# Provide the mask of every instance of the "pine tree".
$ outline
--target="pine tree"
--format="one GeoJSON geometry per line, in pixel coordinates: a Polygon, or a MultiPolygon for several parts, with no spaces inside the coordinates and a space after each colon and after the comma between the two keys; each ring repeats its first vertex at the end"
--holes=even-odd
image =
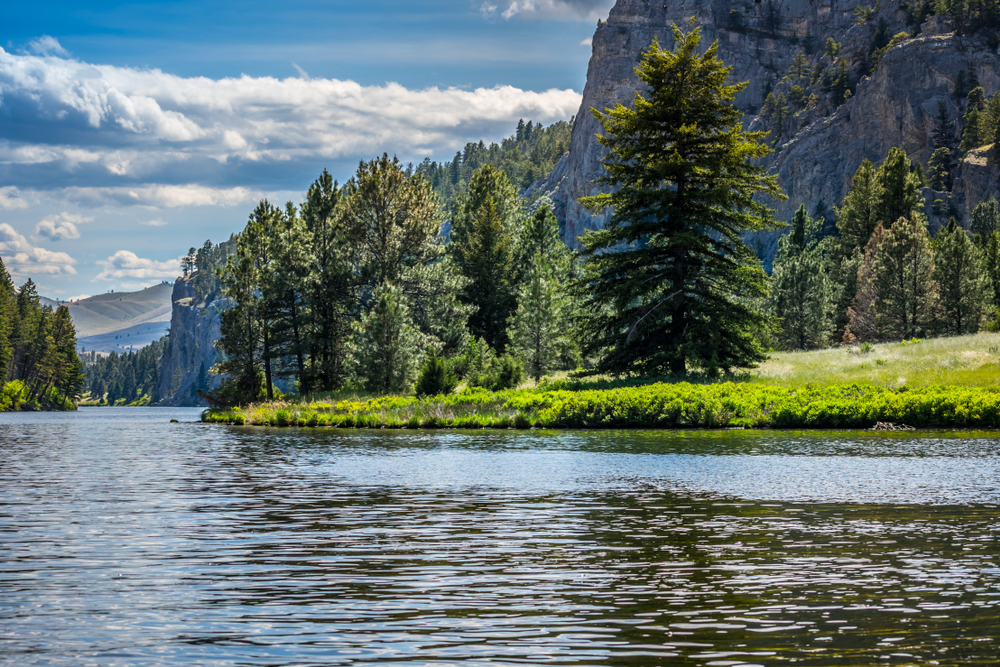
{"type": "Polygon", "coordinates": [[[940,287],[941,321],[945,332],[952,335],[958,335],[978,332],[982,317],[986,284],[982,272],[983,262],[979,252],[965,231],[951,219],[948,225],[939,232],[935,240],[934,279],[940,287]]]}
{"type": "Polygon", "coordinates": [[[879,290],[875,269],[876,260],[886,233],[884,228],[880,223],[875,230],[865,247],[863,256],[857,264],[856,275],[853,282],[856,286],[855,295],[847,312],[849,323],[843,337],[845,342],[873,342],[882,339],[881,323],[879,316],[880,303],[879,290]]]}
{"type": "Polygon", "coordinates": [[[878,168],[877,175],[881,197],[877,211],[878,219],[888,230],[899,218],[908,216],[921,208],[920,187],[920,179],[911,169],[909,160],[902,149],[894,147],[889,150],[885,162],[878,168]]]}
{"type": "Polygon", "coordinates": [[[949,113],[948,108],[944,100],[939,99],[938,104],[938,113],[935,119],[937,126],[934,135],[934,144],[936,148],[948,148],[950,149],[954,147],[954,124],[949,113]]]}
{"type": "Polygon", "coordinates": [[[400,393],[408,390],[416,376],[425,341],[411,320],[402,290],[390,283],[377,286],[372,296],[371,306],[356,326],[358,374],[366,389],[381,394],[400,393]]]}
{"type": "MultiPolygon", "coordinates": [[[[340,389],[348,379],[347,350],[352,334],[351,323],[358,300],[358,283],[353,270],[357,252],[357,241],[352,238],[340,213],[342,190],[325,169],[308,190],[306,200],[300,208],[301,242],[305,247],[301,257],[287,256],[292,264],[291,271],[298,273],[297,260],[305,261],[303,290],[308,307],[303,319],[308,356],[308,376],[300,392],[340,389]]],[[[298,236],[295,229],[289,233],[298,236]]]]}
{"type": "Polygon", "coordinates": [[[988,238],[985,249],[984,259],[986,294],[986,306],[995,311],[1000,310],[1000,231],[994,231],[988,238]]]}
{"type": "Polygon", "coordinates": [[[854,174],[851,188],[844,200],[841,208],[836,209],[837,227],[840,233],[840,245],[843,250],[842,255],[846,256],[865,247],[880,221],[880,208],[884,199],[884,184],[878,177],[878,171],[870,161],[865,159],[854,174]]]}
{"type": "Polygon", "coordinates": [[[13,354],[13,349],[11,338],[14,328],[16,313],[16,293],[14,285],[6,268],[0,258],[0,388],[5,383],[10,373],[13,354]]]}
{"type": "Polygon", "coordinates": [[[809,217],[805,205],[801,205],[791,220],[791,232],[780,239],[772,277],[772,289],[770,303],[780,326],[774,337],[784,347],[790,349],[810,349],[826,346],[833,326],[830,317],[832,292],[819,244],[820,224],[809,217]]]}
{"type": "Polygon", "coordinates": [[[935,149],[928,161],[928,184],[933,189],[940,192],[947,192],[951,190],[953,180],[951,171],[952,167],[952,159],[951,150],[946,147],[940,147],[935,149]]]}
{"type": "Polygon", "coordinates": [[[725,85],[730,71],[717,57],[717,43],[699,55],[700,32],[696,27],[685,33],[673,25],[675,51],[662,50],[656,40],[643,55],[637,72],[643,87],[635,93],[633,110],[621,105],[596,114],[606,133],[597,140],[610,151],[603,161],[608,173],[600,182],[618,189],[582,200],[593,209],[614,208],[606,227],[583,238],[586,270],[587,351],[600,354],[597,371],[619,374],[687,373],[688,365],[713,373],[721,369],[752,366],[764,358],[759,334],[772,323],[755,303],[767,295],[767,276],[742,236],[745,232],[777,228],[769,208],[755,198],[759,194],[782,197],[776,179],[751,161],[769,154],[763,133],[743,131],[740,111],[732,105],[736,95],[747,84],[725,85]]]}
{"type": "Polygon", "coordinates": [[[985,241],[989,239],[995,231],[1000,231],[1000,205],[993,196],[988,199],[980,202],[974,208],[970,227],[970,231],[974,234],[978,234],[985,241]]]}
{"type": "Polygon", "coordinates": [[[888,229],[875,257],[873,271],[879,297],[879,313],[882,332],[889,336],[900,339],[923,335],[930,329],[936,319],[938,306],[938,287],[933,279],[934,257],[925,221],[920,214],[912,214],[898,220],[888,229]]]}
{"type": "Polygon", "coordinates": [[[475,309],[469,319],[469,328],[473,336],[483,337],[491,347],[499,352],[504,350],[508,341],[507,324],[516,307],[518,275],[516,240],[522,224],[520,199],[506,175],[491,165],[487,165],[473,174],[461,215],[455,217],[450,248],[456,267],[469,280],[461,296],[462,301],[475,309]]]}
{"type": "Polygon", "coordinates": [[[985,143],[983,117],[986,109],[985,94],[982,88],[977,85],[971,89],[968,95],[966,110],[963,120],[961,148],[963,154],[985,143]]]}

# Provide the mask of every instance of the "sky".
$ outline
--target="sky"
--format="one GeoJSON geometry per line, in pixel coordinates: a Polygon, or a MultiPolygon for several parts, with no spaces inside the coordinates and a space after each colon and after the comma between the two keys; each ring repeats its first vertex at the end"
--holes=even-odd
{"type": "Polygon", "coordinates": [[[577,114],[597,20],[606,17],[614,0],[491,0],[245,1],[107,2],[38,0],[0,3],[0,257],[18,285],[31,276],[45,296],[64,300],[116,290],[129,292],[179,275],[179,257],[208,239],[218,242],[241,230],[257,200],[301,202],[310,183],[325,168],[343,183],[362,161],[385,152],[415,164],[425,157],[445,161],[469,141],[496,141],[511,134],[520,118],[546,124],[577,114]]]}

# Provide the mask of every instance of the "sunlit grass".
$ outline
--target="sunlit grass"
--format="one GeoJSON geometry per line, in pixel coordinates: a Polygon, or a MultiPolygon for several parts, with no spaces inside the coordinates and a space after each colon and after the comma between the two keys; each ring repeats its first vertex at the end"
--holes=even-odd
{"type": "Polygon", "coordinates": [[[927,339],[911,342],[875,344],[870,352],[862,352],[859,346],[834,348],[805,352],[777,352],[748,376],[753,383],[782,386],[837,385],[860,383],[884,387],[948,385],[988,387],[1000,386],[1000,333],[980,333],[973,335],[927,339]]]}

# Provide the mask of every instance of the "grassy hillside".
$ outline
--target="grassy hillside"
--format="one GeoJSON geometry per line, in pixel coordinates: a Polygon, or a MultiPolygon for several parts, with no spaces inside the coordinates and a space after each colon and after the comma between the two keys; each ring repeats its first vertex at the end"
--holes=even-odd
{"type": "MultiPolygon", "coordinates": [[[[135,292],[118,292],[97,295],[73,302],[58,302],[68,307],[79,338],[111,334],[145,323],[160,322],[168,322],[171,315],[171,303],[172,285],[163,283],[135,292]]],[[[59,304],[49,300],[44,300],[47,305],[59,304]]]]}
{"type": "Polygon", "coordinates": [[[817,351],[772,353],[771,358],[747,378],[756,383],[783,386],[832,385],[863,383],[886,387],[944,385],[991,387],[1000,386],[1000,333],[982,333],[973,335],[927,339],[875,345],[862,351],[859,347],[826,349],[817,351]]]}
{"type": "Polygon", "coordinates": [[[918,427],[999,428],[1000,418],[1000,333],[879,345],[869,348],[842,348],[802,353],[777,354],[759,369],[734,381],[702,383],[687,382],[614,385],[607,380],[557,381],[539,387],[495,392],[475,388],[437,397],[396,396],[279,402],[242,408],[207,410],[202,419],[209,422],[282,426],[310,426],[414,428],[531,428],[673,428],[696,427],[812,428],[868,428],[882,421],[918,427]]]}

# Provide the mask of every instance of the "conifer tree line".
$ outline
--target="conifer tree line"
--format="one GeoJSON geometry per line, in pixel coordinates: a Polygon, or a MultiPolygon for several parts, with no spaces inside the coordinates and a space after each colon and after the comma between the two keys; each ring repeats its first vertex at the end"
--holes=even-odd
{"type": "Polygon", "coordinates": [[[167,347],[168,337],[164,336],[139,350],[119,354],[114,351],[107,355],[101,355],[93,351],[80,353],[84,364],[84,388],[89,394],[89,401],[103,403],[109,405],[139,403],[145,404],[154,403],[161,398],[157,393],[162,358],[167,347]]]}
{"type": "Polygon", "coordinates": [[[230,307],[222,313],[222,337],[217,344],[221,357],[214,371],[228,376],[219,395],[222,400],[241,401],[275,397],[275,380],[287,377],[302,394],[357,386],[378,393],[409,391],[423,366],[422,390],[437,393],[461,378],[467,385],[500,388],[518,383],[525,367],[536,379],[553,368],[575,368],[580,361],[574,334],[576,312],[570,285],[577,268],[567,247],[560,241],[556,217],[544,206],[528,214],[512,182],[502,170],[488,163],[473,173],[460,207],[450,219],[450,234],[443,236],[444,210],[428,179],[420,171],[411,174],[397,159],[385,155],[360,164],[356,173],[342,186],[325,170],[308,189],[305,202],[277,207],[264,200],[255,208],[219,276],[230,307]]]}
{"type": "Polygon", "coordinates": [[[461,199],[474,173],[489,163],[505,173],[516,189],[522,191],[535,181],[548,175],[559,160],[569,149],[573,120],[556,122],[546,127],[530,120],[526,124],[523,119],[518,122],[515,133],[498,143],[470,142],[449,161],[439,163],[428,158],[415,167],[411,164],[407,166],[407,174],[421,173],[442,198],[444,208],[449,215],[461,207],[461,199]]]}
{"type": "Polygon", "coordinates": [[[813,220],[802,205],[791,220],[791,232],[780,240],[772,276],[771,310],[779,321],[775,344],[785,349],[811,349],[839,343],[886,341],[926,336],[969,334],[984,328],[996,329],[1000,302],[999,282],[991,278],[1000,274],[1000,206],[992,198],[975,206],[970,234],[952,218],[931,238],[921,195],[922,177],[900,149],[893,148],[878,168],[866,159],[855,172],[851,187],[840,208],[835,210],[838,236],[821,237],[821,220],[813,220]]]}
{"type": "Polygon", "coordinates": [[[67,306],[60,306],[54,310],[49,306],[42,306],[35,284],[30,278],[17,289],[4,265],[0,259],[0,380],[0,410],[35,409],[73,409],[73,402],[79,398],[83,388],[82,364],[76,353],[76,333],[67,306]]]}

